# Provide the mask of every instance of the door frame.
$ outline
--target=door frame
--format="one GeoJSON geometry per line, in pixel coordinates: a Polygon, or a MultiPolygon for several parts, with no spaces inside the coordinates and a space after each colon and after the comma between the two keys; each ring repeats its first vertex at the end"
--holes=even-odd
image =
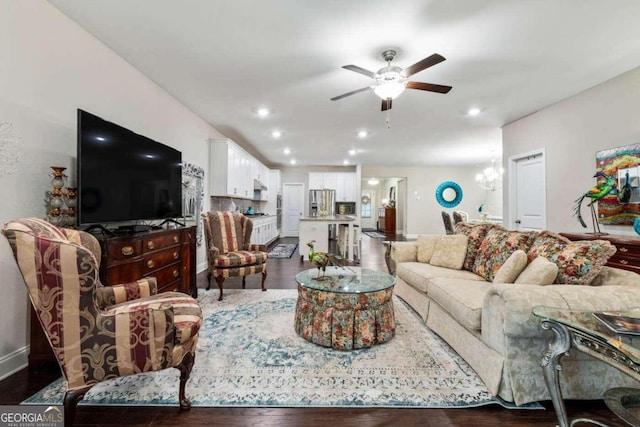
{"type": "Polygon", "coordinates": [[[515,219],[516,215],[516,165],[518,161],[524,160],[530,157],[541,156],[542,164],[543,187],[542,190],[542,210],[543,214],[542,225],[542,230],[546,229],[547,219],[546,198],[547,200],[546,189],[546,151],[544,147],[527,152],[513,155],[509,157],[508,162],[508,217],[505,223],[508,229],[512,230],[516,229],[515,219]]]}
{"type": "Polygon", "coordinates": [[[305,193],[306,187],[305,183],[301,182],[283,182],[282,199],[283,197],[282,203],[283,209],[282,207],[281,214],[283,215],[282,220],[282,228],[281,235],[284,237],[298,237],[298,233],[292,236],[285,234],[285,231],[288,230],[287,224],[285,224],[286,216],[284,215],[285,211],[284,206],[286,206],[285,197],[286,194],[285,187],[289,188],[292,187],[302,187],[301,198],[301,211],[300,218],[304,217],[305,213],[305,193]]]}

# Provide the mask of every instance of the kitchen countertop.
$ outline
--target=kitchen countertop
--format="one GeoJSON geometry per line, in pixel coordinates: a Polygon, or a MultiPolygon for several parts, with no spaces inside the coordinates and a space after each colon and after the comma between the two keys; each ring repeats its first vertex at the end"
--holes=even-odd
{"type": "Polygon", "coordinates": [[[344,222],[353,221],[356,219],[355,216],[347,215],[335,215],[333,216],[326,216],[310,217],[306,217],[300,218],[300,221],[323,221],[340,222],[344,222]]]}

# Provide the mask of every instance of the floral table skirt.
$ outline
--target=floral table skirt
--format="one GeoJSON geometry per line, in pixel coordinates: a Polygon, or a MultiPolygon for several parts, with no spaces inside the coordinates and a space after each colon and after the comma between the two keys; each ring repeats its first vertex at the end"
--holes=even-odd
{"type": "Polygon", "coordinates": [[[305,339],[316,344],[341,350],[349,350],[369,347],[389,340],[395,335],[395,322],[392,297],[393,288],[375,292],[365,293],[335,293],[327,291],[320,291],[298,286],[298,296],[295,315],[295,331],[305,339]]]}

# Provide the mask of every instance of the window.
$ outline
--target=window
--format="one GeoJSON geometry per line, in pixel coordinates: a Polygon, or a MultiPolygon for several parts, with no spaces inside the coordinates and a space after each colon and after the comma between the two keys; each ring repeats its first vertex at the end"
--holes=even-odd
{"type": "Polygon", "coordinates": [[[364,191],[362,192],[361,201],[361,217],[364,218],[371,218],[371,195],[369,191],[364,191]]]}

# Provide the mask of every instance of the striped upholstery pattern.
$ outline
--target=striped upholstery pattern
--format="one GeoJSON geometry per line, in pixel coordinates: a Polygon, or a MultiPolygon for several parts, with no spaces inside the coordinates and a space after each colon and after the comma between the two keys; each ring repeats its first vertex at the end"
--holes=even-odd
{"type": "Polygon", "coordinates": [[[182,293],[164,293],[156,296],[156,278],[147,278],[131,283],[105,289],[98,280],[100,247],[95,237],[81,231],[60,229],[38,218],[26,218],[7,223],[2,231],[9,243],[26,284],[31,301],[67,382],[67,393],[74,390],[83,390],[103,380],[176,366],[188,377],[202,320],[200,305],[192,298],[182,293]]]}
{"type": "Polygon", "coordinates": [[[266,276],[267,249],[265,245],[249,243],[253,229],[253,221],[242,214],[228,211],[215,211],[202,213],[206,241],[209,270],[209,277],[213,276],[216,280],[221,291],[223,280],[230,277],[244,277],[251,274],[262,273],[262,287],[265,291],[264,284],[266,276]]]}
{"type": "Polygon", "coordinates": [[[215,266],[220,268],[229,267],[234,267],[257,264],[261,264],[266,262],[267,256],[266,258],[267,253],[258,251],[237,251],[218,255],[215,260],[215,266]]]}

